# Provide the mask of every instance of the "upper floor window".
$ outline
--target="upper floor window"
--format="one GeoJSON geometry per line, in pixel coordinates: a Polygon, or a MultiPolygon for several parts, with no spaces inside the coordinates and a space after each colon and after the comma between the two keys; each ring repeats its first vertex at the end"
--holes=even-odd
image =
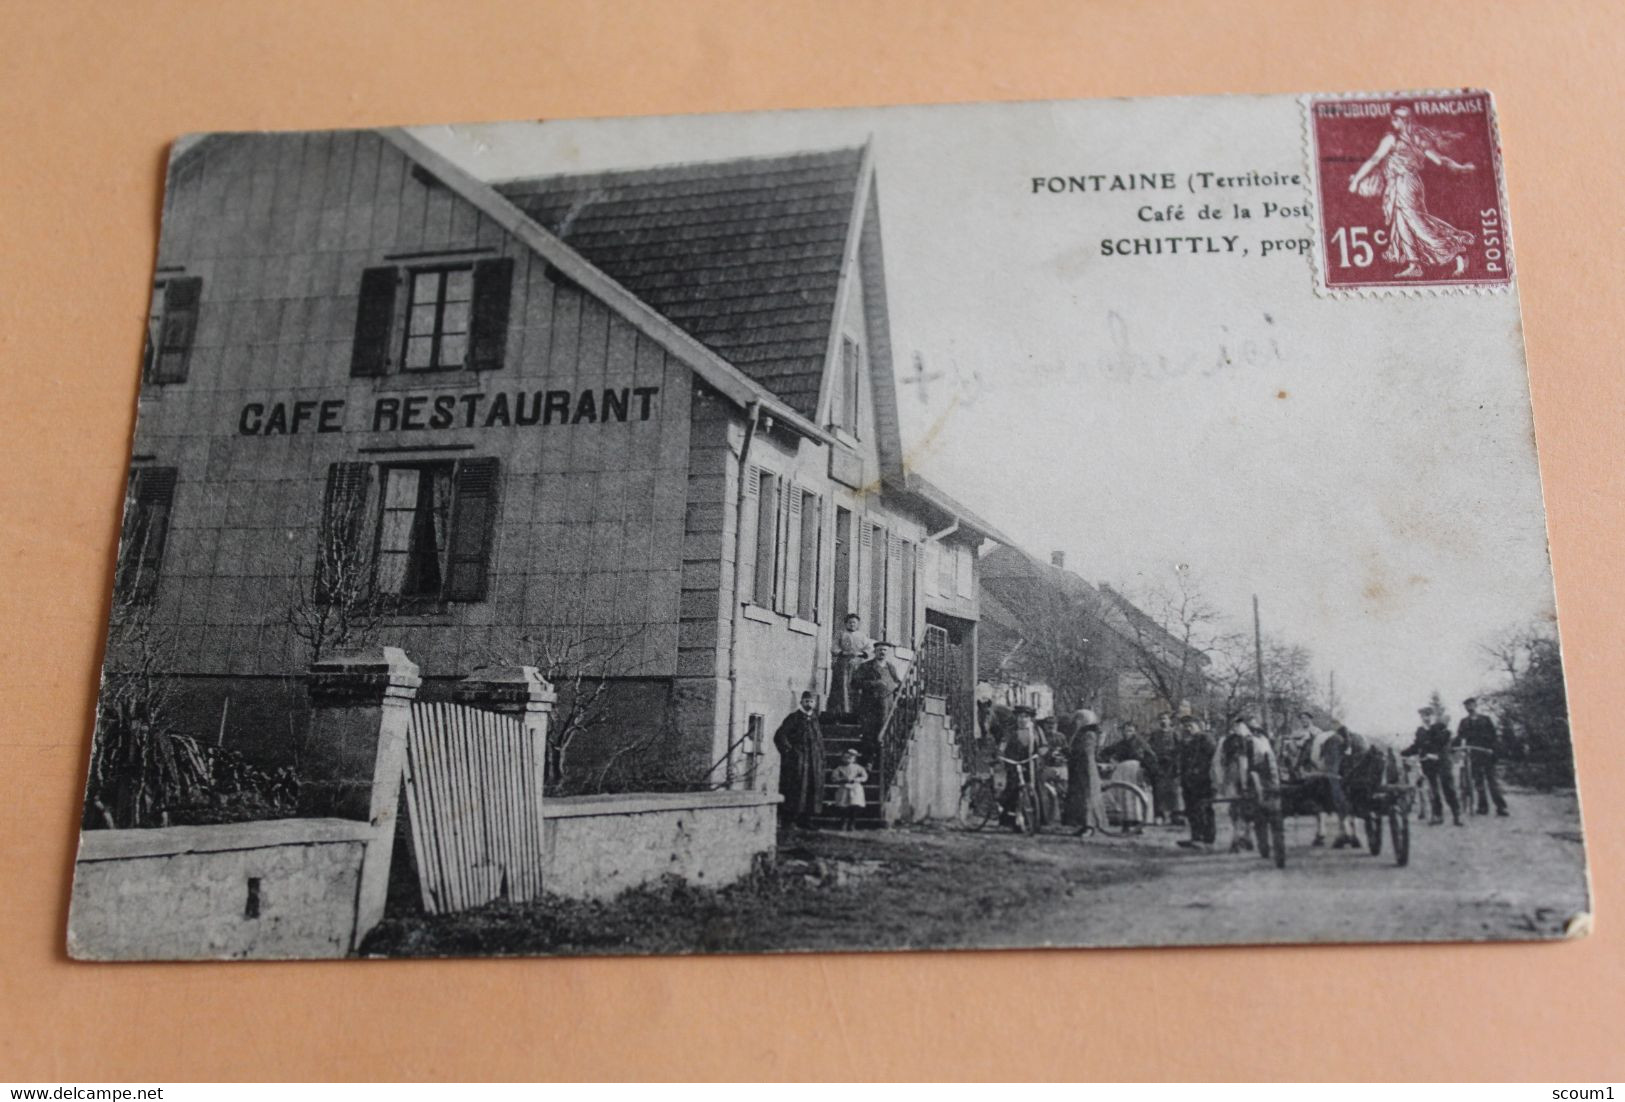
{"type": "Polygon", "coordinates": [[[746,494],[756,500],[756,537],[754,562],[749,575],[745,598],[759,607],[772,609],[785,615],[815,622],[822,620],[820,575],[823,538],[823,501],[817,494],[762,468],[752,468],[746,494]]]}
{"type": "Polygon", "coordinates": [[[464,366],[468,349],[474,269],[470,266],[412,271],[410,277],[410,297],[407,315],[403,366],[410,371],[459,369],[464,366]]]}
{"type": "Polygon", "coordinates": [[[507,343],[514,262],[511,257],[499,257],[475,262],[406,269],[390,266],[371,267],[362,272],[351,366],[352,376],[374,376],[396,371],[492,370],[502,367],[507,343]]]}
{"type": "Polygon", "coordinates": [[[172,467],[145,467],[132,470],[129,479],[115,581],[115,599],[125,602],[147,600],[156,589],[166,540],[176,480],[176,469],[172,467]]]}
{"type": "Polygon", "coordinates": [[[143,362],[143,382],[160,384],[184,382],[187,378],[190,356],[196,333],[202,281],[200,277],[171,277],[155,282],[149,315],[143,362]]]}

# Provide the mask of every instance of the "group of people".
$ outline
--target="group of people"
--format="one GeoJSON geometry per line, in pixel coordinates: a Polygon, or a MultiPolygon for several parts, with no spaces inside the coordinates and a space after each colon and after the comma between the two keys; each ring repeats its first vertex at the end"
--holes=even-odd
{"type": "Polygon", "coordinates": [[[782,799],[778,809],[781,822],[806,828],[824,808],[827,781],[834,789],[832,804],[839,809],[843,829],[852,829],[859,811],[867,805],[865,787],[869,773],[861,763],[857,748],[843,750],[841,763],[829,771],[826,779],[826,750],[814,692],[801,693],[798,709],[786,717],[775,731],[774,744],[780,759],[779,789],[782,799]]]}
{"type": "Polygon", "coordinates": [[[1469,697],[1462,702],[1466,713],[1453,736],[1446,720],[1429,705],[1418,709],[1421,721],[1415,732],[1412,743],[1400,752],[1403,757],[1417,759],[1430,797],[1432,824],[1443,823],[1443,804],[1448,806],[1455,825],[1464,825],[1461,815],[1464,802],[1475,797],[1477,814],[1488,814],[1491,801],[1498,817],[1508,817],[1510,813],[1497,776],[1498,759],[1502,751],[1500,734],[1492,718],[1479,712],[1477,698],[1469,697]],[[1465,757],[1472,791],[1457,793],[1455,758],[1458,754],[1465,757]]]}
{"type": "Polygon", "coordinates": [[[825,775],[825,748],[815,693],[802,692],[798,709],[785,718],[775,732],[774,743],[780,757],[780,820],[805,827],[823,810],[827,784],[833,788],[832,805],[838,809],[844,829],[851,829],[860,810],[868,804],[864,788],[869,776],[865,762],[878,760],[881,733],[904,681],[892,659],[890,642],[870,639],[863,631],[861,615],[850,613],[832,640],[831,681],[827,712],[856,720],[861,732],[861,746],[843,750],[841,763],[825,775]]]}

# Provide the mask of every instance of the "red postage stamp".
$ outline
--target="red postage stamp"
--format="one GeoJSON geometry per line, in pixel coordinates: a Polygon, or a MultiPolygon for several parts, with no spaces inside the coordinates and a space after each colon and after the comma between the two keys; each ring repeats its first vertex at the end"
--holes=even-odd
{"type": "Polygon", "coordinates": [[[1309,157],[1318,209],[1317,273],[1321,288],[1329,290],[1432,288],[1499,288],[1511,284],[1512,259],[1492,98],[1487,91],[1465,90],[1446,93],[1410,93],[1387,96],[1309,97],[1306,101],[1309,157]]]}

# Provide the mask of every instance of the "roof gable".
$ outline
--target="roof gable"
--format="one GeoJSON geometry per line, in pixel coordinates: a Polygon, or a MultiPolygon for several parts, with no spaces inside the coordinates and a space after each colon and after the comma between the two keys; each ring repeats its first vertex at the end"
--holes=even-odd
{"type": "Polygon", "coordinates": [[[541,226],[804,417],[816,417],[859,190],[865,183],[865,149],[860,147],[822,152],[590,174],[516,179],[495,185],[496,190],[541,226]]]}

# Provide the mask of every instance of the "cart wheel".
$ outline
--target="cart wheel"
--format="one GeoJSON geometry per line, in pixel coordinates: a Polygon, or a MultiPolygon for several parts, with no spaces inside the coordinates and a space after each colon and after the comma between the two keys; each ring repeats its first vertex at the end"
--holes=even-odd
{"type": "Polygon", "coordinates": [[[1125,835],[1140,833],[1145,823],[1149,821],[1151,809],[1150,801],[1144,790],[1135,785],[1121,781],[1111,781],[1102,786],[1102,802],[1107,811],[1105,816],[1108,832],[1125,835]],[[1113,823],[1110,811],[1115,806],[1117,810],[1117,820],[1113,823]]]}
{"type": "Polygon", "coordinates": [[[1378,856],[1382,853],[1384,823],[1380,814],[1373,813],[1366,816],[1365,823],[1368,849],[1372,856],[1378,856]]]}
{"type": "Polygon", "coordinates": [[[1276,868],[1284,868],[1286,861],[1286,848],[1284,816],[1279,810],[1268,813],[1270,831],[1273,848],[1273,858],[1276,868]]]}
{"type": "Polygon", "coordinates": [[[974,830],[981,830],[997,819],[1000,809],[998,797],[992,778],[976,778],[968,782],[962,794],[962,814],[965,821],[974,830]]]}
{"type": "Polygon", "coordinates": [[[1041,801],[1038,792],[1029,785],[1022,788],[1019,805],[1021,821],[1020,826],[1024,833],[1036,834],[1040,831],[1042,823],[1041,801]]]}
{"type": "Polygon", "coordinates": [[[1396,866],[1407,867],[1410,853],[1410,827],[1408,815],[1396,812],[1390,815],[1390,824],[1393,837],[1393,845],[1396,866]]]}

